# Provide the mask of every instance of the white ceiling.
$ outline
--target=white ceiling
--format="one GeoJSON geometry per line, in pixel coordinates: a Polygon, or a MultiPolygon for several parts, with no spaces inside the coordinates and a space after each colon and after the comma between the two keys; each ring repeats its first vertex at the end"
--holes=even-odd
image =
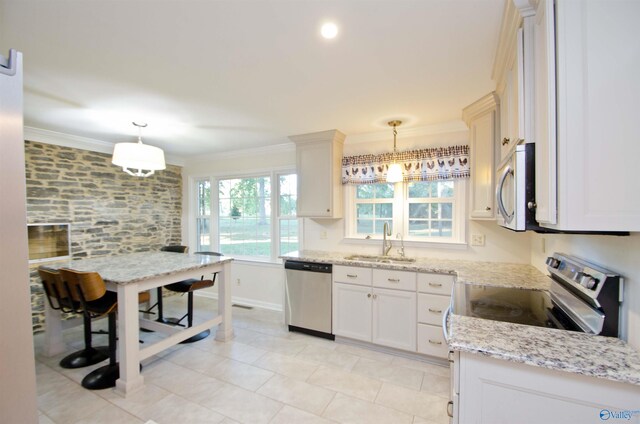
{"type": "Polygon", "coordinates": [[[25,125],[110,142],[133,141],[133,119],[149,123],[142,140],[181,157],[279,144],[288,141],[287,136],[336,128],[349,135],[383,130],[391,117],[407,121],[406,129],[460,120],[462,108],[494,89],[491,74],[505,0],[344,0],[340,1],[270,0],[166,1],[0,0],[0,52],[5,55],[10,47],[24,52],[25,84],[25,125]],[[319,25],[328,19],[337,22],[341,33],[330,42],[319,37],[319,25]]]}

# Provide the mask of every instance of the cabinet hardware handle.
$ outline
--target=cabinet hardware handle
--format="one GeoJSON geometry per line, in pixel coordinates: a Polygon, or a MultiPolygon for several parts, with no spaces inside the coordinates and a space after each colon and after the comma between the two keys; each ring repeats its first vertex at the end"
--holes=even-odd
{"type": "Polygon", "coordinates": [[[453,401],[448,401],[447,406],[447,415],[451,418],[453,418],[453,401]]]}
{"type": "Polygon", "coordinates": [[[484,209],[487,211],[490,211],[491,209],[492,208],[488,206],[484,209]]]}
{"type": "Polygon", "coordinates": [[[511,139],[506,137],[504,138],[503,138],[502,142],[502,146],[504,146],[508,144],[509,144],[510,140],[511,139]]]}
{"type": "Polygon", "coordinates": [[[434,313],[438,313],[438,314],[442,313],[442,310],[436,309],[428,308],[428,311],[434,313]]]}
{"type": "Polygon", "coordinates": [[[435,341],[431,339],[428,339],[428,342],[431,344],[437,345],[441,345],[443,343],[440,341],[435,341]]]}
{"type": "Polygon", "coordinates": [[[375,299],[377,299],[377,294],[374,294],[373,297],[375,299]]]}
{"type": "Polygon", "coordinates": [[[453,357],[454,353],[453,351],[449,351],[447,356],[448,360],[450,363],[454,363],[454,361],[453,357]]]}
{"type": "Polygon", "coordinates": [[[429,282],[428,285],[432,287],[442,287],[442,284],[440,283],[435,283],[429,282]]]}
{"type": "Polygon", "coordinates": [[[370,292],[368,295],[367,293],[367,297],[370,298],[372,298],[370,297],[372,296],[370,292]]]}
{"type": "Polygon", "coordinates": [[[400,282],[400,279],[396,279],[388,278],[388,281],[391,282],[400,282]]]}
{"type": "Polygon", "coordinates": [[[357,278],[357,274],[347,274],[347,277],[352,278],[357,278]]]}
{"type": "Polygon", "coordinates": [[[330,209],[327,209],[326,212],[330,212],[330,209]]]}

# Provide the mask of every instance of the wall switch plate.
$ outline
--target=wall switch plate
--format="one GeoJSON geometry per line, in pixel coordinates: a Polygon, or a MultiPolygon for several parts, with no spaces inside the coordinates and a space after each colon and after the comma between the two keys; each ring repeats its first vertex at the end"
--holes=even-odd
{"type": "Polygon", "coordinates": [[[471,245],[474,246],[484,246],[485,244],[485,235],[483,234],[472,234],[471,237],[471,245]]]}

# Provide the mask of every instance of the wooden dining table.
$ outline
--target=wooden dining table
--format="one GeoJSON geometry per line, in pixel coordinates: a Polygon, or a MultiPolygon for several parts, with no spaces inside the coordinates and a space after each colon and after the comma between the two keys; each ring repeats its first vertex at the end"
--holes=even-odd
{"type": "MultiPolygon", "coordinates": [[[[115,391],[125,396],[144,387],[144,379],[140,371],[140,362],[192,336],[217,325],[216,340],[227,341],[233,337],[231,306],[231,294],[229,285],[231,257],[167,252],[140,252],[134,253],[59,262],[44,267],[50,269],[68,268],[80,271],[99,273],[105,282],[108,290],[117,292],[118,306],[118,355],[120,376],[116,383],[115,391]],[[140,317],[139,312],[138,293],[190,278],[210,277],[213,272],[219,273],[215,283],[218,288],[218,306],[217,315],[190,328],[177,327],[140,317]],[[141,327],[161,333],[167,336],[151,344],[146,343],[141,347],[139,341],[139,331],[141,327]]],[[[52,309],[45,301],[45,354],[51,356],[64,352],[67,348],[62,337],[63,328],[60,311],[52,309]]]]}

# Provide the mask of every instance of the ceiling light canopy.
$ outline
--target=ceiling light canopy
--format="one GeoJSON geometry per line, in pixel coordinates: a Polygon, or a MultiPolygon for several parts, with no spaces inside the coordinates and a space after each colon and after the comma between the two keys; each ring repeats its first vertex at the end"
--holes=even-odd
{"type": "Polygon", "coordinates": [[[138,143],[119,143],[115,144],[112,160],[113,165],[121,166],[123,170],[130,175],[140,177],[148,177],[154,174],[155,170],[162,170],[166,168],[163,149],[141,143],[141,130],[148,124],[132,122],[134,126],[138,127],[138,143]]]}
{"type": "Polygon", "coordinates": [[[332,39],[336,37],[338,33],[338,28],[336,24],[332,22],[328,22],[324,24],[323,24],[321,28],[321,35],[326,39],[332,39]]]}
{"type": "Polygon", "coordinates": [[[386,181],[390,183],[395,183],[403,181],[403,174],[401,165],[396,162],[396,141],[397,131],[396,127],[402,124],[402,121],[396,120],[388,121],[388,125],[393,127],[394,142],[393,151],[393,163],[389,167],[387,171],[386,181]]]}

